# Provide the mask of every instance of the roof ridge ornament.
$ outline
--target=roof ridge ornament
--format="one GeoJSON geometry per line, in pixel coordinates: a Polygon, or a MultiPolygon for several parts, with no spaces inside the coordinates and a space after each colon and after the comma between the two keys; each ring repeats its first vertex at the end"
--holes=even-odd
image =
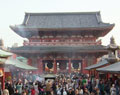
{"type": "Polygon", "coordinates": [[[118,50],[119,48],[119,47],[116,43],[114,38],[113,35],[110,39],[110,43],[107,47],[107,49],[118,50]]]}
{"type": "Polygon", "coordinates": [[[110,43],[107,47],[107,48],[109,52],[108,57],[109,55],[108,60],[111,64],[112,63],[117,62],[119,59],[117,51],[119,48],[119,47],[120,46],[116,45],[114,37],[112,36],[110,39],[110,43]]]}
{"type": "Polygon", "coordinates": [[[115,41],[114,37],[112,36],[110,39],[110,44],[116,44],[115,41]]]}
{"type": "Polygon", "coordinates": [[[29,17],[30,19],[30,14],[28,14],[27,19],[25,23],[26,26],[28,23],[29,17]]]}
{"type": "Polygon", "coordinates": [[[101,17],[100,12],[96,12],[96,16],[98,23],[101,23],[102,21],[101,17]]]}

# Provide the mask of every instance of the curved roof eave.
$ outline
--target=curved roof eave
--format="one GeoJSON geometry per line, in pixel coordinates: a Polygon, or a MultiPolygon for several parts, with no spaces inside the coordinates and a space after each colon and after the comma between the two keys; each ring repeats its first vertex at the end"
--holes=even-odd
{"type": "Polygon", "coordinates": [[[87,46],[23,46],[15,48],[12,48],[11,51],[14,52],[29,52],[30,49],[30,52],[34,52],[38,53],[39,50],[40,54],[42,52],[94,52],[98,51],[103,52],[107,52],[107,50],[105,46],[99,45],[93,46],[95,45],[89,46],[85,45],[87,46]]]}
{"type": "Polygon", "coordinates": [[[34,28],[23,26],[24,25],[10,26],[11,29],[19,35],[25,38],[26,38],[30,37],[28,36],[31,35],[31,30],[33,32],[34,31],[38,32],[39,31],[76,31],[89,30],[103,30],[108,29],[109,31],[108,32],[113,29],[113,27],[116,25],[114,24],[109,24],[108,26],[94,27],[87,27],[79,28],[81,27],[71,28],[38,28],[32,27],[34,28]]]}

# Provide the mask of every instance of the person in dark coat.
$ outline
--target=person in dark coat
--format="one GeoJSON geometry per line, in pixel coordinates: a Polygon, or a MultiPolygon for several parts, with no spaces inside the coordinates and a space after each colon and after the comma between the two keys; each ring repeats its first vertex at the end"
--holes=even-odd
{"type": "Polygon", "coordinates": [[[10,82],[8,85],[9,95],[13,95],[14,94],[14,90],[10,82]]]}
{"type": "Polygon", "coordinates": [[[52,85],[52,87],[54,95],[57,95],[56,85],[55,81],[52,85]]]}
{"type": "Polygon", "coordinates": [[[69,89],[69,91],[67,95],[75,95],[75,93],[74,89],[69,89]]]}
{"type": "Polygon", "coordinates": [[[84,95],[90,95],[90,93],[87,88],[83,89],[85,90],[84,93],[84,95]]]}
{"type": "Polygon", "coordinates": [[[19,94],[17,89],[15,89],[15,93],[12,95],[20,95],[20,92],[19,94]]]}
{"type": "Polygon", "coordinates": [[[100,84],[99,82],[98,87],[100,91],[100,95],[105,95],[104,90],[104,85],[102,81],[100,81],[100,84]]]}

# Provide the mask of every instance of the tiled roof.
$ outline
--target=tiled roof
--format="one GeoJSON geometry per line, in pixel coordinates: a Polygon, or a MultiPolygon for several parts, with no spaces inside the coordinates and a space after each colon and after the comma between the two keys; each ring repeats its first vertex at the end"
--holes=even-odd
{"type": "Polygon", "coordinates": [[[67,12],[63,13],[25,13],[25,17],[23,23],[19,25],[11,26],[9,27],[19,35],[23,37],[27,37],[28,38],[34,35],[39,35],[39,33],[42,33],[46,31],[47,33],[53,31],[55,31],[61,33],[61,31],[65,31],[65,33],[71,32],[70,31],[74,33],[77,32],[77,33],[80,32],[80,33],[86,31],[92,30],[97,31],[99,32],[100,30],[99,36],[103,36],[102,34],[106,35],[114,26],[114,24],[111,24],[102,22],[100,12],[74,12],[68,13],[70,12],[67,12]],[[100,33],[102,32],[107,32],[105,33],[100,33]]]}
{"type": "Polygon", "coordinates": [[[108,62],[105,58],[104,60],[100,60],[97,64],[94,64],[85,68],[87,70],[89,70],[97,68],[105,65],[109,63],[108,62]]]}
{"type": "Polygon", "coordinates": [[[26,13],[25,16],[24,20],[22,25],[26,27],[39,28],[82,28],[86,27],[84,28],[89,27],[103,27],[111,25],[107,23],[104,23],[102,22],[100,12],[76,12],[68,13],[70,12],[66,13],[68,12],[64,13],[26,13]]]}
{"type": "Polygon", "coordinates": [[[110,65],[100,68],[97,69],[97,71],[106,72],[116,73],[120,73],[120,62],[115,62],[117,63],[114,63],[110,65]]]}

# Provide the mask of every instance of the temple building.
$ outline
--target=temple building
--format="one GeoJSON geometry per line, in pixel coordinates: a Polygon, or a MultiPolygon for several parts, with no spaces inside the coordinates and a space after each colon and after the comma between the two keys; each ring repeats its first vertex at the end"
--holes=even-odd
{"type": "Polygon", "coordinates": [[[89,65],[96,64],[99,58],[104,55],[109,53],[105,45],[104,47],[98,37],[103,37],[108,33],[111,31],[114,26],[114,24],[104,23],[101,18],[100,12],[74,12],[68,13],[70,12],[66,12],[64,13],[25,13],[25,15],[23,23],[19,25],[11,26],[10,27],[12,30],[22,37],[26,38],[30,41],[24,41],[23,46],[19,47],[12,48],[11,51],[17,54],[25,57],[28,58],[28,64],[34,66],[36,66],[38,69],[36,73],[40,74],[47,73],[55,73],[53,74],[60,73],[69,73],[76,72],[87,73],[87,71],[83,69],[89,65]]]}

